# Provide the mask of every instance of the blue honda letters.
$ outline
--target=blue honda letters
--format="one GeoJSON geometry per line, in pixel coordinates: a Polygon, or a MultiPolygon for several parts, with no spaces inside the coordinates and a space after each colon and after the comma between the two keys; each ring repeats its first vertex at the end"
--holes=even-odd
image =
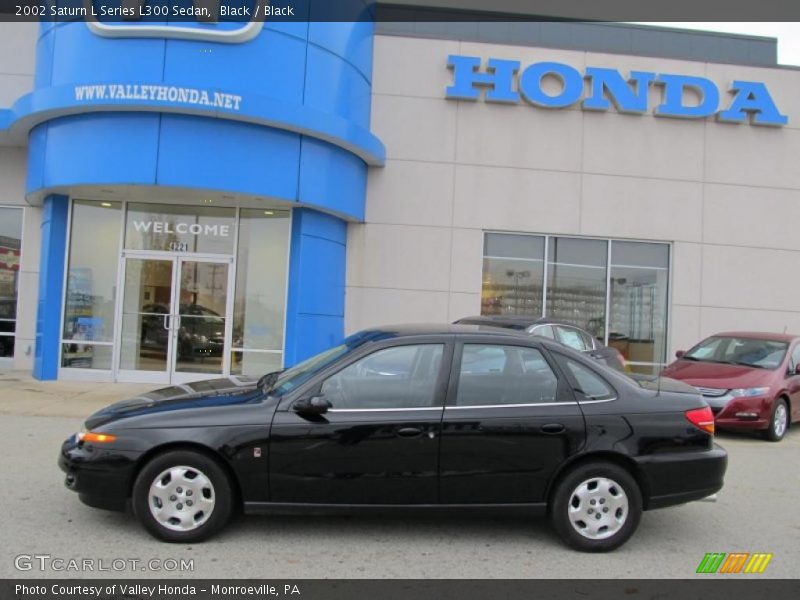
{"type": "Polygon", "coordinates": [[[636,71],[632,71],[627,79],[617,70],[605,68],[587,67],[584,74],[567,64],[555,62],[540,62],[532,64],[522,70],[518,61],[489,58],[483,71],[480,58],[450,54],[447,65],[453,70],[453,84],[445,90],[448,99],[477,100],[481,97],[481,89],[485,89],[485,101],[490,102],[514,104],[519,103],[521,97],[531,104],[546,108],[566,108],[582,100],[583,110],[604,111],[611,109],[612,102],[618,113],[641,114],[648,112],[648,93],[652,85],[662,87],[661,103],[652,110],[657,117],[704,118],[714,115],[721,122],[740,123],[749,122],[755,125],[785,126],[789,119],[780,112],[764,83],[734,80],[729,91],[732,98],[723,110],[720,92],[715,83],[703,77],[636,71]],[[543,81],[546,77],[555,78],[560,84],[555,94],[544,89],[543,81]],[[589,82],[588,95],[584,97],[585,80],[589,82]]]}

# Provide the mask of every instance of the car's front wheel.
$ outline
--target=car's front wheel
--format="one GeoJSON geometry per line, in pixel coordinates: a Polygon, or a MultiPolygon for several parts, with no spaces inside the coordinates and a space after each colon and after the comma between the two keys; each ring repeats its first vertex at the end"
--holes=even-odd
{"type": "Polygon", "coordinates": [[[184,543],[197,542],[207,538],[224,526],[231,516],[233,504],[233,490],[227,475],[222,467],[215,459],[199,452],[184,450],[167,451],[155,457],[143,467],[134,484],[132,503],[135,516],[151,534],[164,541],[184,543]]]}
{"type": "Polygon", "coordinates": [[[631,474],[623,468],[612,463],[597,462],[580,465],[569,472],[560,482],[554,492],[549,509],[552,523],[557,533],[567,544],[576,549],[589,552],[601,552],[613,550],[626,542],[638,527],[642,511],[642,501],[640,489],[631,474]]]}
{"type": "Polygon", "coordinates": [[[787,432],[789,425],[789,413],[786,401],[782,398],[778,398],[774,403],[768,428],[764,431],[764,435],[767,440],[775,442],[781,441],[787,432]]]}

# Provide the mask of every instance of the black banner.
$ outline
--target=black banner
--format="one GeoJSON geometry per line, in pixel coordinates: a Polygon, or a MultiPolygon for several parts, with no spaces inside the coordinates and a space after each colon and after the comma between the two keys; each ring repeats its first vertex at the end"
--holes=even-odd
{"type": "Polygon", "coordinates": [[[595,21],[800,21],[800,3],[783,0],[761,0],[757,3],[743,0],[673,0],[667,3],[636,0],[597,0],[592,2],[573,0],[238,0],[0,0],[0,21],[55,21],[94,20],[102,22],[132,23],[137,21],[168,22],[245,23],[251,21],[368,21],[391,22],[467,22],[568,20],[595,21]]]}
{"type": "Polygon", "coordinates": [[[0,580],[0,598],[7,600],[208,600],[230,599],[241,600],[271,599],[280,600],[374,600],[532,600],[589,599],[663,600],[677,598],[684,600],[729,600],[733,598],[768,598],[772,600],[796,599],[800,593],[800,580],[769,580],[757,575],[723,578],[717,575],[709,575],[690,580],[362,580],[123,580],[0,580]]]}

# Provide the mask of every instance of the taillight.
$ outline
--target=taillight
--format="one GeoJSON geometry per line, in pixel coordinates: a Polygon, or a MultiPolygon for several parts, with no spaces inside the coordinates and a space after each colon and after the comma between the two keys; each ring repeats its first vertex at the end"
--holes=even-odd
{"type": "Polygon", "coordinates": [[[620,351],[615,348],[614,349],[615,351],[618,359],[622,367],[625,371],[629,370],[626,360],[624,356],[620,351]]]}
{"type": "Polygon", "coordinates": [[[686,419],[699,429],[713,435],[715,431],[714,421],[714,417],[710,407],[706,406],[706,407],[690,410],[685,412],[686,419]]]}

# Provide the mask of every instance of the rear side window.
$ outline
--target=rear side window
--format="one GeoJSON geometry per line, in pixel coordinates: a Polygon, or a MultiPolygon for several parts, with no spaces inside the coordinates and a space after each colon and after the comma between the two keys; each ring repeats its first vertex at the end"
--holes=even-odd
{"type": "Polygon", "coordinates": [[[582,332],[574,328],[557,326],[558,339],[562,344],[579,351],[587,351],[592,350],[593,347],[590,339],[582,332]]]}
{"type": "Polygon", "coordinates": [[[544,337],[550,339],[555,340],[555,334],[552,326],[548,325],[543,325],[539,326],[536,326],[530,333],[535,336],[544,337]]]}
{"type": "Polygon", "coordinates": [[[571,359],[564,358],[564,362],[578,384],[578,389],[584,396],[588,400],[607,400],[614,399],[616,395],[613,389],[598,375],[583,365],[571,359]]]}
{"type": "Polygon", "coordinates": [[[557,378],[540,351],[534,348],[487,344],[465,344],[463,350],[455,406],[517,405],[547,403],[555,401],[557,387],[557,378]]]}

